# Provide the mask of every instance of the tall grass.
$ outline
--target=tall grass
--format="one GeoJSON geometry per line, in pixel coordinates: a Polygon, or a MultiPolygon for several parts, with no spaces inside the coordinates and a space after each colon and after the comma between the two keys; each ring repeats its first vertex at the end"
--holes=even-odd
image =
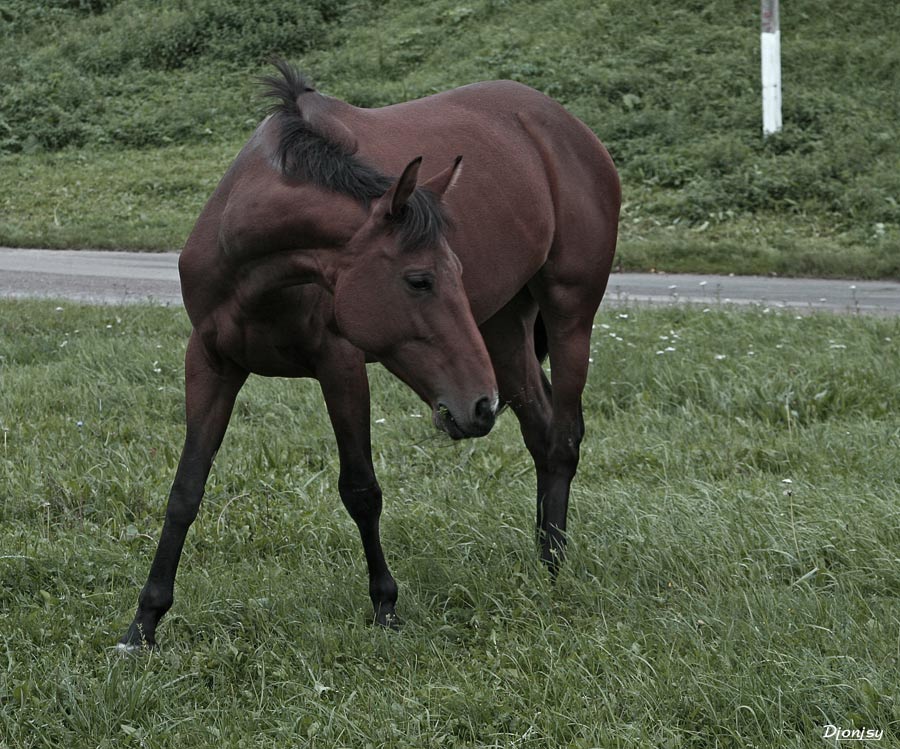
{"type": "Polygon", "coordinates": [[[400,586],[404,628],[398,635],[369,628],[365,568],[356,531],[337,499],[337,453],[316,383],[252,378],[243,392],[187,545],[173,609],[160,629],[161,651],[121,661],[111,648],[127,624],[152,554],[182,437],[182,359],[188,323],[179,310],[140,307],[98,309],[53,302],[3,302],[0,318],[0,653],[0,743],[11,747],[182,746],[820,747],[824,724],[885,729],[884,746],[898,740],[897,664],[900,520],[897,471],[900,325],[897,320],[755,311],[618,309],[598,316],[585,404],[587,435],[572,502],[570,556],[557,584],[551,586],[533,548],[534,482],[530,463],[511,413],[483,440],[455,444],[435,437],[415,396],[380,369],[372,369],[374,458],[386,499],[382,537],[400,586]]]}

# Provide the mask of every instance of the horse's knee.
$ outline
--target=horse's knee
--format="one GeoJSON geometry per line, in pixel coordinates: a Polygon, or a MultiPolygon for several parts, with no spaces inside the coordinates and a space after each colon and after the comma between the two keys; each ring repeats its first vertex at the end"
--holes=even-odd
{"type": "Polygon", "coordinates": [[[380,486],[373,478],[370,483],[362,485],[351,482],[339,482],[339,491],[342,502],[353,520],[358,524],[376,520],[380,517],[382,506],[382,492],[380,486]]]}
{"type": "Polygon", "coordinates": [[[167,521],[177,527],[182,528],[189,527],[197,517],[204,493],[203,487],[198,487],[176,481],[170,492],[165,515],[167,521]]]}

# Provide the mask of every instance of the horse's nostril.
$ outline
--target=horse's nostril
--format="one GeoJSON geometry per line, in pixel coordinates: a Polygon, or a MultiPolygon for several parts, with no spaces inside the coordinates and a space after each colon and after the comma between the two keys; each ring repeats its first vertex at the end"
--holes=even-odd
{"type": "Polygon", "coordinates": [[[486,397],[483,397],[477,401],[475,408],[475,416],[480,420],[492,419],[494,415],[492,401],[486,397]]]}
{"type": "Polygon", "coordinates": [[[486,434],[493,426],[495,419],[494,404],[492,400],[486,397],[482,397],[476,402],[474,412],[474,423],[478,431],[486,434]]]}

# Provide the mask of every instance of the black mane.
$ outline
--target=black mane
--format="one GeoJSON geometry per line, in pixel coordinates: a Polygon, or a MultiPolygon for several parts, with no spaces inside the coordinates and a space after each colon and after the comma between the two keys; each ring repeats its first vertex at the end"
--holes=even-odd
{"type": "MultiPolygon", "coordinates": [[[[336,143],[314,128],[302,117],[297,100],[301,94],[315,90],[311,82],[296,68],[282,60],[273,60],[281,76],[262,76],[263,96],[273,100],[267,112],[276,118],[281,131],[275,157],[281,172],[289,177],[310,182],[318,186],[347,195],[368,206],[372,201],[385,193],[395,181],[354,156],[343,144],[336,143]]],[[[428,190],[419,188],[415,190],[400,215],[390,217],[391,224],[400,236],[402,247],[412,250],[437,243],[449,225],[449,221],[436,196],[428,190]]]]}

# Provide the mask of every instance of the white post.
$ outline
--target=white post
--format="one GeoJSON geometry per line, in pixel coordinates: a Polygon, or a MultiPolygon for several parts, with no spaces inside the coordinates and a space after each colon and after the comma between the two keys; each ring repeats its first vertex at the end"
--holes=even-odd
{"type": "Polygon", "coordinates": [[[761,65],[762,87],[763,129],[764,136],[779,132],[782,128],[781,97],[781,67],[779,11],[778,0],[761,0],[761,65]]]}

